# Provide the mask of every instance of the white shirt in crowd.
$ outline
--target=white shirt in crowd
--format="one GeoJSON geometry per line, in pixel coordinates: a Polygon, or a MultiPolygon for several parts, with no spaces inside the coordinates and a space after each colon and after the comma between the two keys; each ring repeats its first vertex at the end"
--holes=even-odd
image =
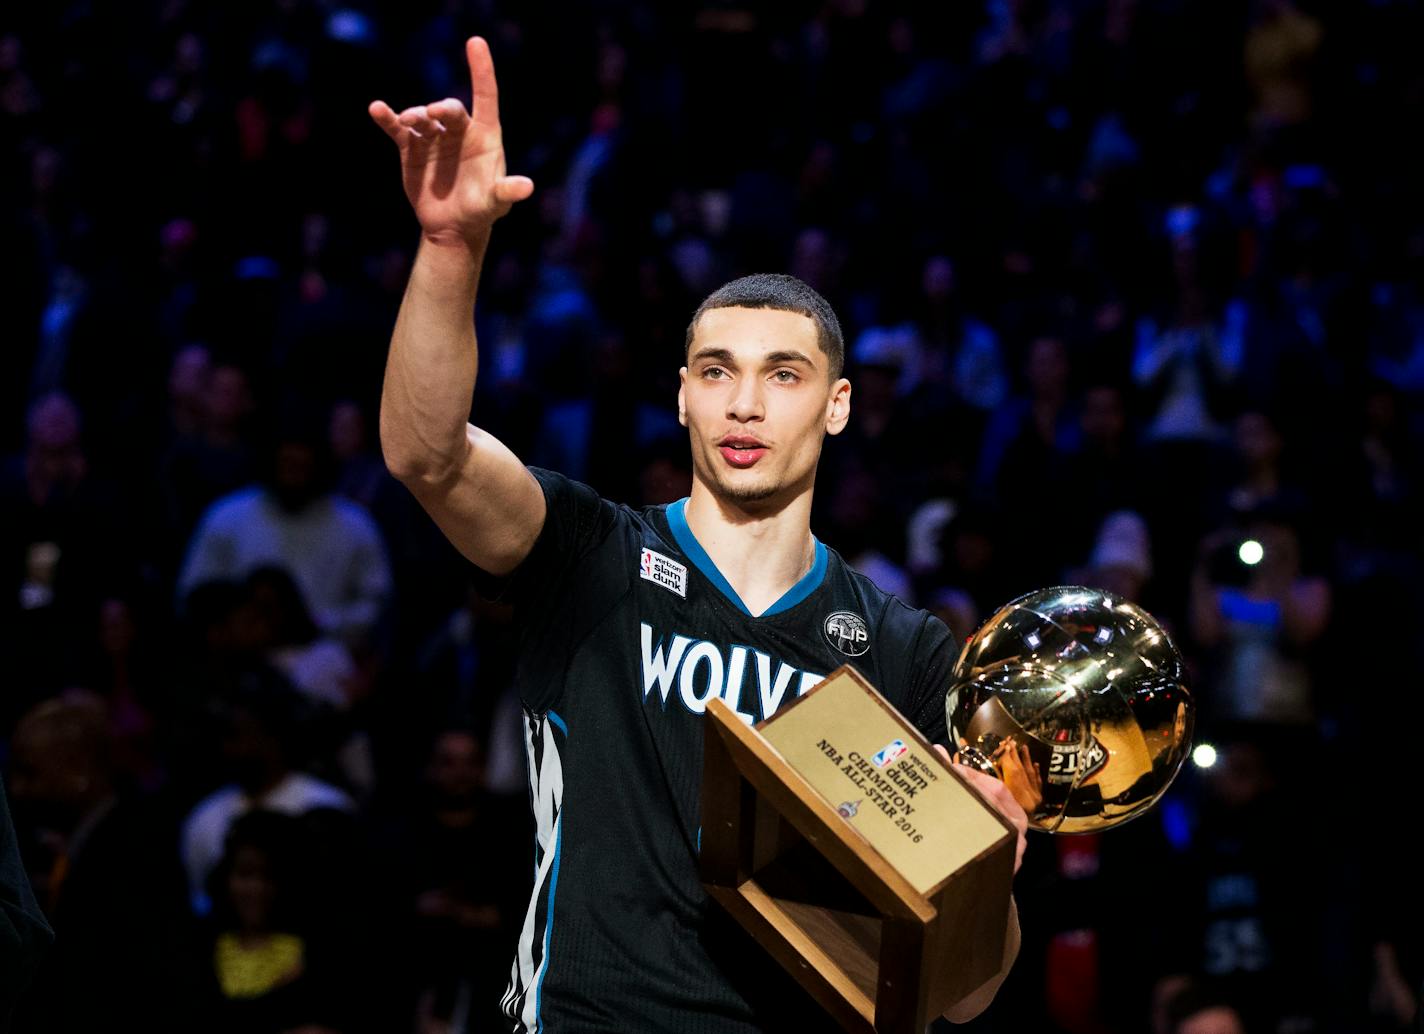
{"type": "Polygon", "coordinates": [[[286,568],[296,581],[316,623],[327,632],[350,640],[370,630],[390,595],[392,580],[382,536],[374,520],[360,504],[334,495],[321,497],[296,514],[282,508],[262,486],[251,486],[218,499],[206,511],[195,532],[177,585],[180,602],[198,584],[215,579],[241,579],[260,565],[275,564],[286,568]]]}
{"type": "Polygon", "coordinates": [[[320,808],[329,808],[349,812],[354,811],[355,805],[351,798],[338,788],[306,773],[292,772],[261,797],[252,798],[235,785],[224,786],[200,802],[185,820],[181,835],[181,853],[189,883],[191,903],[196,914],[206,915],[212,907],[205,888],[207,879],[222,857],[228,831],[237,819],[251,810],[258,809],[296,816],[320,808]]]}

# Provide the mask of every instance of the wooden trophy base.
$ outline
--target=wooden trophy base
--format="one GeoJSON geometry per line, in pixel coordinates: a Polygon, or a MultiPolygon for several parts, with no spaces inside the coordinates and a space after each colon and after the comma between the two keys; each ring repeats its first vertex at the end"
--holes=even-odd
{"type": "Polygon", "coordinates": [[[704,763],[701,865],[706,890],[848,1031],[921,1034],[930,1020],[995,976],[1002,961],[1016,838],[1014,829],[976,796],[910,725],[854,670],[846,666],[754,730],[719,700],[709,704],[704,763]]]}

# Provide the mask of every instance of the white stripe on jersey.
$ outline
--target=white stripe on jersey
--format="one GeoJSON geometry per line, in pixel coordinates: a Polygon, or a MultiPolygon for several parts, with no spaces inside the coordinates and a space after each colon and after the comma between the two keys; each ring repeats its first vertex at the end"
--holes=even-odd
{"type": "Polygon", "coordinates": [[[538,1029],[540,988],[547,970],[553,905],[560,851],[563,785],[562,759],[559,753],[555,729],[547,715],[537,719],[526,715],[525,741],[532,808],[536,823],[535,876],[533,890],[521,933],[508,987],[502,1000],[503,1013],[513,1021],[517,1032],[533,1032],[538,1029]],[[544,915],[539,916],[542,903],[544,915]]]}

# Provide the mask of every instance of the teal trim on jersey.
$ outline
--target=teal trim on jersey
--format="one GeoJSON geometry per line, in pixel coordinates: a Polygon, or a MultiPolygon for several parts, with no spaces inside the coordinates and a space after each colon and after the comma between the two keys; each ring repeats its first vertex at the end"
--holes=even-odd
{"type": "Polygon", "coordinates": [[[763,616],[776,614],[792,608],[810,595],[823,582],[828,564],[828,555],[825,545],[813,537],[815,544],[815,555],[811,569],[790,589],[764,612],[763,616]]]}
{"type": "MultiPolygon", "coordinates": [[[[669,505],[666,510],[670,529],[679,547],[692,562],[718,589],[731,602],[746,615],[755,617],[721,573],[693,534],[686,520],[685,509],[688,499],[684,498],[669,505]]],[[[811,569],[794,585],[759,616],[769,616],[788,610],[806,599],[824,580],[828,562],[826,546],[813,536],[815,555],[811,569]]]]}

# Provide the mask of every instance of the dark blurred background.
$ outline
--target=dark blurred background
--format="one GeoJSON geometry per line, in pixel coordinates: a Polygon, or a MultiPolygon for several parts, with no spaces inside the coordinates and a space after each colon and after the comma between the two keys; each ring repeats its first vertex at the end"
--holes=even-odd
{"type": "Polygon", "coordinates": [[[518,452],[634,505],[683,496],[691,475],[672,405],[686,321],[705,293],[747,271],[791,271],[829,298],[846,328],[855,413],[821,461],[815,531],[884,587],[941,614],[961,638],[1013,595],[1065,580],[1111,588],[1141,602],[1167,625],[1192,664],[1205,756],[1150,816],[1100,838],[1034,838],[1017,887],[1026,944],[1014,974],[976,1030],[1175,1034],[1410,1030],[1424,968],[1418,868],[1401,845],[1419,779],[1407,726],[1418,709],[1420,442],[1424,426],[1424,150],[1413,149],[1424,114],[1424,9],[1394,0],[801,2],[776,5],[315,0],[72,2],[10,5],[0,17],[0,327],[5,344],[0,390],[0,755],[26,869],[59,939],[14,1017],[16,1031],[488,1031],[512,956],[532,864],[507,613],[475,596],[465,564],[382,465],[375,425],[386,346],[417,237],[392,147],[364,110],[378,96],[399,107],[468,93],[461,40],[485,34],[496,58],[510,171],[532,175],[537,193],[497,227],[476,314],[483,358],[474,417],[518,452]]]}

